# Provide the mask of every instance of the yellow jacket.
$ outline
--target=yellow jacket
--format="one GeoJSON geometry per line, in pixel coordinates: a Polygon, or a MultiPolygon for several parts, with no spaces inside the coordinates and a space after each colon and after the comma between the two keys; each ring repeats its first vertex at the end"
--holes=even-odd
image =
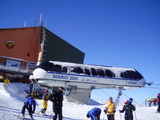
{"type": "Polygon", "coordinates": [[[108,114],[114,114],[115,110],[115,107],[114,102],[109,101],[109,103],[108,101],[106,105],[107,113],[108,114]]]}
{"type": "Polygon", "coordinates": [[[48,96],[48,94],[44,94],[42,98],[42,109],[47,109],[48,105],[49,94],[48,96]]]}
{"type": "Polygon", "coordinates": [[[42,100],[42,109],[47,109],[48,105],[48,102],[46,100],[42,100]]]}
{"type": "Polygon", "coordinates": [[[9,84],[10,82],[10,80],[9,79],[5,79],[4,82],[4,84],[9,84]]]}

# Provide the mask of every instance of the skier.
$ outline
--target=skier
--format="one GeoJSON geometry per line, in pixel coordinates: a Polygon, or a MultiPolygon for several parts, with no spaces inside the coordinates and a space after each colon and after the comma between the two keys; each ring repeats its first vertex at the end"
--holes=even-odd
{"type": "Polygon", "coordinates": [[[133,100],[133,98],[129,98],[129,104],[132,104],[133,100]]]}
{"type": "Polygon", "coordinates": [[[107,113],[107,116],[108,120],[114,120],[114,114],[116,110],[115,109],[115,105],[113,101],[113,98],[111,97],[109,97],[109,100],[106,105],[105,110],[104,111],[106,115],[107,113]]]}
{"type": "Polygon", "coordinates": [[[131,104],[130,105],[128,100],[125,100],[124,103],[125,104],[122,109],[123,110],[119,110],[120,114],[121,113],[125,112],[125,117],[124,115],[125,120],[133,120],[133,113],[131,112],[135,111],[135,106],[131,104]]]}
{"type": "Polygon", "coordinates": [[[100,120],[101,109],[96,107],[94,108],[93,108],[89,111],[88,112],[86,116],[88,118],[92,117],[91,118],[91,120],[100,120]]]}
{"type": "Polygon", "coordinates": [[[158,93],[156,100],[158,104],[157,112],[160,113],[160,93],[158,93]]]}
{"type": "Polygon", "coordinates": [[[62,87],[60,87],[56,93],[51,95],[50,98],[50,99],[53,103],[53,111],[55,114],[53,118],[53,120],[56,120],[57,118],[57,114],[59,116],[59,120],[62,120],[62,116],[63,118],[62,113],[63,100],[63,96],[64,88],[62,87]]]}
{"type": "Polygon", "coordinates": [[[42,116],[47,116],[45,113],[47,109],[48,105],[49,94],[47,89],[46,91],[45,89],[45,93],[42,98],[42,108],[40,112],[40,114],[44,115],[42,116]]]}
{"type": "Polygon", "coordinates": [[[33,120],[33,115],[32,115],[35,111],[36,106],[36,102],[31,95],[27,95],[29,96],[26,96],[26,98],[24,102],[24,106],[22,107],[22,111],[21,111],[23,119],[24,117],[25,119],[25,109],[27,109],[32,120],[33,120]]]}

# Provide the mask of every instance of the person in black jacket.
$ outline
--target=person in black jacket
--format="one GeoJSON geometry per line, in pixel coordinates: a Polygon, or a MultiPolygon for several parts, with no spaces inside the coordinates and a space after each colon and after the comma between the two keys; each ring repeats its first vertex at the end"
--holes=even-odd
{"type": "Polygon", "coordinates": [[[124,118],[126,119],[124,120],[133,120],[133,113],[132,112],[136,110],[134,105],[128,103],[130,102],[127,100],[123,103],[126,105],[124,105],[122,110],[119,110],[120,114],[121,113],[125,112],[124,118]]]}
{"type": "Polygon", "coordinates": [[[62,120],[62,116],[63,118],[62,113],[63,100],[63,96],[64,88],[62,87],[60,87],[58,91],[58,92],[55,93],[50,96],[50,99],[53,103],[53,111],[55,114],[53,118],[53,120],[56,120],[57,118],[57,114],[59,116],[59,120],[62,120]]]}

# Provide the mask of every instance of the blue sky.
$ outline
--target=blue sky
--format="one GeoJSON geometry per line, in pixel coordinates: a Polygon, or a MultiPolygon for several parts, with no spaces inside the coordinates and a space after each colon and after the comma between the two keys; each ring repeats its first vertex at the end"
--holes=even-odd
{"type": "MultiPolygon", "coordinates": [[[[84,63],[89,64],[112,66],[131,68],[135,68],[143,75],[147,82],[154,82],[154,84],[159,84],[159,85],[154,85],[148,88],[148,86],[141,89],[127,90],[123,93],[130,97],[133,97],[135,101],[142,102],[147,98],[154,97],[160,92],[160,79],[159,81],[160,69],[159,71],[160,63],[160,0],[92,0],[15,0],[17,1],[9,0],[0,0],[0,9],[1,7],[0,16],[0,28],[10,28],[23,27],[26,20],[26,27],[30,27],[35,26],[35,21],[38,21],[36,25],[39,26],[40,19],[40,15],[42,12],[42,21],[47,23],[46,28],[48,29],[62,38],[85,53],[85,58],[84,63]]],[[[101,91],[99,90],[94,90],[91,96],[95,99],[101,98],[104,99],[109,97],[101,91]],[[100,93],[103,96],[99,96],[100,93]]],[[[115,90],[109,90],[105,89],[104,91],[109,95],[114,96],[115,90]]],[[[122,100],[126,99],[124,95],[120,98],[122,100]]]]}

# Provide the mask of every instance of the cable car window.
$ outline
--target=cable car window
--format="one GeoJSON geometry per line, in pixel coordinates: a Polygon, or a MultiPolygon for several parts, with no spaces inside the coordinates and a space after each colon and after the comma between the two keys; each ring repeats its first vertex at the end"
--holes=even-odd
{"type": "Polygon", "coordinates": [[[124,71],[123,73],[122,71],[120,76],[123,78],[125,78],[125,76],[124,71]]]}
{"type": "Polygon", "coordinates": [[[129,78],[128,72],[126,71],[124,72],[122,72],[121,75],[122,78],[129,78]]]}
{"type": "Polygon", "coordinates": [[[97,75],[101,76],[105,76],[105,72],[101,69],[97,69],[97,75]]]}
{"type": "Polygon", "coordinates": [[[47,71],[52,71],[52,69],[54,65],[55,64],[48,62],[50,61],[47,61],[43,63],[38,66],[38,67],[43,69],[47,71]]]}
{"type": "Polygon", "coordinates": [[[137,78],[140,79],[142,79],[144,77],[137,71],[134,72],[137,74],[137,78]]]}
{"type": "Polygon", "coordinates": [[[78,73],[83,73],[83,69],[80,67],[74,67],[73,72],[78,73]]]}
{"type": "Polygon", "coordinates": [[[95,68],[91,68],[92,75],[95,76],[97,75],[97,72],[95,68]]]}
{"type": "Polygon", "coordinates": [[[62,70],[62,69],[61,65],[54,65],[53,70],[53,71],[57,72],[61,72],[62,70]]]}
{"type": "Polygon", "coordinates": [[[77,67],[77,73],[83,73],[83,69],[81,67],[77,67]]]}
{"type": "Polygon", "coordinates": [[[44,66],[44,69],[48,71],[52,71],[52,67],[55,66],[51,63],[46,63],[48,64],[44,66]]]}
{"type": "Polygon", "coordinates": [[[74,67],[72,71],[73,72],[77,73],[77,67],[74,67]]]}
{"type": "Polygon", "coordinates": [[[137,79],[134,71],[128,71],[129,77],[131,79],[137,79]]]}
{"type": "Polygon", "coordinates": [[[137,76],[136,72],[134,71],[132,71],[132,74],[134,79],[138,79],[137,76]]]}
{"type": "Polygon", "coordinates": [[[127,78],[132,79],[137,79],[134,73],[134,71],[130,71],[128,70],[126,71],[121,73],[121,76],[122,78],[126,78],[129,79],[127,78]]]}
{"type": "Polygon", "coordinates": [[[90,73],[89,69],[85,68],[85,74],[90,75],[90,73]]]}
{"type": "Polygon", "coordinates": [[[111,71],[108,69],[106,69],[105,72],[107,77],[115,77],[115,74],[111,71]]]}
{"type": "Polygon", "coordinates": [[[126,74],[126,78],[130,78],[129,73],[128,71],[124,72],[126,73],[125,76],[126,74]]]}
{"type": "Polygon", "coordinates": [[[133,72],[135,71],[126,71],[121,73],[121,77],[124,78],[137,79],[135,80],[139,79],[142,79],[144,77],[137,71],[133,72]]]}
{"type": "Polygon", "coordinates": [[[67,67],[63,67],[62,69],[62,73],[63,72],[67,73],[67,67]]]}

